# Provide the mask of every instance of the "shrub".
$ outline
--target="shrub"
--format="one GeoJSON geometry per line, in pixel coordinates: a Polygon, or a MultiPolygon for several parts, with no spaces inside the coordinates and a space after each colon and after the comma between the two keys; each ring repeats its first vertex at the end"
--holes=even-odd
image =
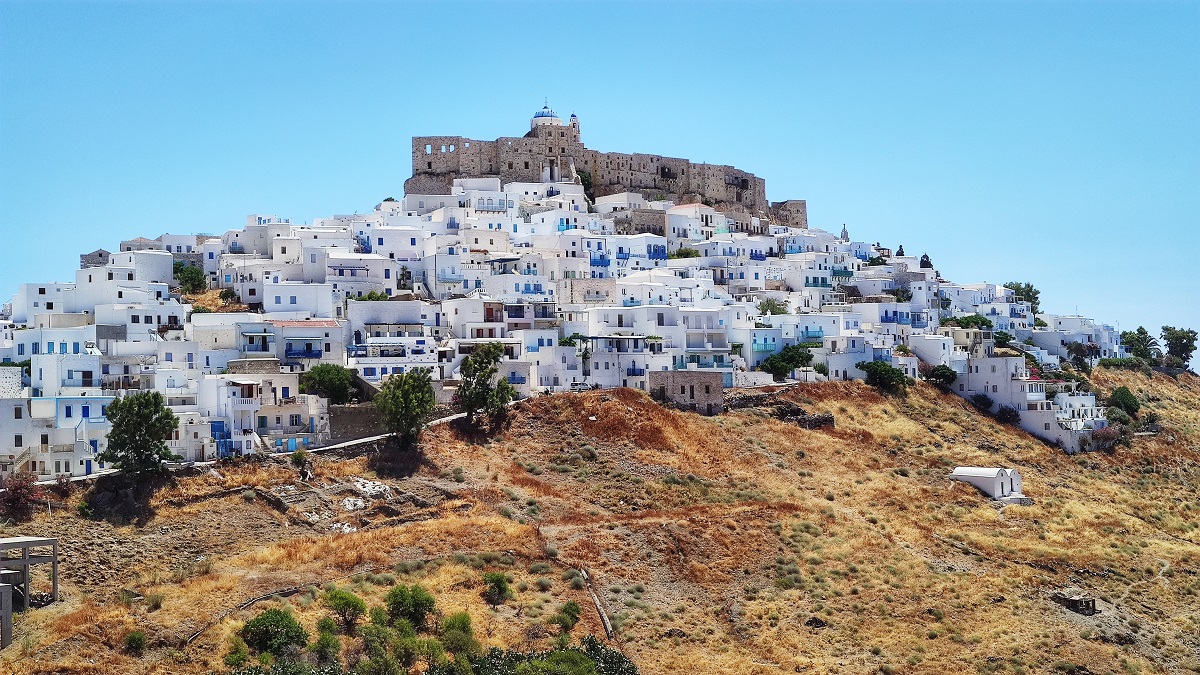
{"type": "Polygon", "coordinates": [[[1015,407],[1009,406],[1001,406],[997,412],[996,417],[997,421],[1003,424],[1016,425],[1020,423],[1020,413],[1015,407]]]}
{"type": "Polygon", "coordinates": [[[343,589],[335,588],[326,593],[323,599],[325,604],[338,618],[347,634],[353,635],[356,623],[366,612],[365,602],[358,596],[351,592],[343,589]]]}
{"type": "Polygon", "coordinates": [[[1091,438],[1093,443],[1100,449],[1105,449],[1111,447],[1121,439],[1121,431],[1115,426],[1110,426],[1093,431],[1091,438]]]}
{"type": "Polygon", "coordinates": [[[484,573],[485,590],[482,595],[486,602],[494,606],[501,604],[512,597],[512,592],[505,574],[500,572],[484,573]]]}
{"type": "Polygon", "coordinates": [[[440,629],[440,635],[441,641],[446,650],[454,654],[470,655],[478,652],[480,647],[478,642],[474,638],[470,615],[464,611],[452,614],[443,619],[440,629]]]}
{"type": "Polygon", "coordinates": [[[141,630],[134,630],[126,634],[124,641],[125,649],[132,654],[141,654],[145,647],[147,642],[146,634],[141,630]]]}
{"type": "Polygon", "coordinates": [[[1131,424],[1133,420],[1125,411],[1118,407],[1112,406],[1108,406],[1105,415],[1107,421],[1112,424],[1125,425],[1131,424]]]}
{"type": "Polygon", "coordinates": [[[223,660],[226,665],[233,667],[244,665],[249,660],[249,651],[245,642],[237,634],[230,637],[230,650],[225,656],[223,660]]]}
{"type": "Polygon", "coordinates": [[[335,633],[337,629],[336,624],[332,617],[324,616],[319,619],[317,623],[317,628],[318,632],[335,633]]]}
{"type": "Polygon", "coordinates": [[[460,367],[461,381],[455,395],[456,408],[466,414],[466,421],[468,425],[474,424],[477,416],[495,417],[503,411],[505,405],[516,397],[516,391],[505,378],[495,379],[499,369],[499,363],[504,354],[504,346],[498,342],[491,342],[477,346],[471,354],[464,359],[460,367]]]}
{"type": "Polygon", "coordinates": [[[146,597],[147,607],[148,611],[156,611],[161,608],[165,598],[165,595],[161,592],[155,592],[147,595],[146,597]]]}
{"type": "Polygon", "coordinates": [[[307,465],[308,460],[307,457],[307,451],[303,449],[296,449],[290,456],[290,461],[295,468],[302,471],[307,465]]]}
{"type": "Polygon", "coordinates": [[[405,620],[418,629],[424,626],[426,617],[435,608],[435,600],[423,587],[417,584],[410,586],[400,584],[393,588],[386,597],[385,601],[388,613],[393,622],[405,620]]]}
{"type": "Polygon", "coordinates": [[[336,636],[328,632],[320,632],[317,639],[309,646],[308,651],[316,657],[319,663],[331,663],[335,662],[341,650],[341,642],[336,636]]]}
{"type": "Polygon", "coordinates": [[[264,611],[244,625],[241,634],[247,645],[260,652],[267,652],[278,656],[290,645],[305,646],[308,641],[308,633],[291,614],[279,609],[272,608],[264,611]]]}
{"type": "Polygon", "coordinates": [[[379,412],[385,428],[397,437],[403,447],[410,448],[416,446],[422,432],[424,419],[433,409],[436,403],[431,383],[430,368],[412,368],[403,373],[389,377],[373,400],[374,405],[379,412]]]}
{"type": "Polygon", "coordinates": [[[972,405],[978,409],[989,413],[994,404],[993,400],[987,394],[979,393],[971,396],[969,400],[972,405]]]}
{"type": "Polygon", "coordinates": [[[996,347],[1007,347],[1014,338],[1014,336],[1004,331],[997,331],[993,333],[994,343],[996,347]]]}
{"type": "Polygon", "coordinates": [[[31,472],[22,471],[12,474],[3,480],[4,493],[0,493],[0,508],[6,516],[17,522],[29,520],[32,516],[38,502],[44,498],[44,493],[41,487],[37,485],[37,476],[31,472]]]}
{"type": "Polygon", "coordinates": [[[581,611],[579,604],[574,601],[569,601],[562,606],[548,622],[554,625],[558,625],[564,632],[569,632],[578,622],[580,617],[581,611]]]}
{"type": "Polygon", "coordinates": [[[1140,408],[1140,404],[1136,396],[1126,386],[1121,386],[1114,390],[1108,399],[1108,405],[1111,407],[1119,408],[1131,417],[1136,417],[1137,413],[1140,408]]]}
{"type": "Polygon", "coordinates": [[[302,392],[316,394],[328,399],[331,404],[342,404],[349,401],[352,391],[352,375],[350,371],[341,365],[327,363],[316,366],[303,373],[300,378],[300,387],[302,392]]]}
{"type": "Polygon", "coordinates": [[[899,394],[904,392],[907,385],[907,378],[904,371],[881,361],[863,361],[856,364],[856,368],[863,371],[867,374],[866,383],[883,392],[894,394],[899,394]]]}
{"type": "Polygon", "coordinates": [[[953,369],[945,365],[939,365],[934,367],[924,375],[924,379],[934,385],[944,390],[948,390],[957,379],[958,375],[953,369]]]}

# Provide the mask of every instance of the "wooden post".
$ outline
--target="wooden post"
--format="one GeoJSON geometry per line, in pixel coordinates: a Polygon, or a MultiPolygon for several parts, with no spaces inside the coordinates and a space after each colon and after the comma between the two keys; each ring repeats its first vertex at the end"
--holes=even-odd
{"type": "Polygon", "coordinates": [[[57,538],[53,539],[52,552],[52,602],[58,602],[59,598],[58,585],[58,569],[59,561],[58,557],[57,538]]]}
{"type": "Polygon", "coordinates": [[[12,586],[9,584],[0,584],[0,649],[8,647],[12,641],[12,630],[13,626],[12,621],[12,586]]]}

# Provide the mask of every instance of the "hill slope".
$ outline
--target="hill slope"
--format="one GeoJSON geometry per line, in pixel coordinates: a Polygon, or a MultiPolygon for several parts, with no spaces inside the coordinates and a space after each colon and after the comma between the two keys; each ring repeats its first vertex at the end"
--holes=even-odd
{"type": "Polygon", "coordinates": [[[220,673],[229,634],[261,609],[286,602],[310,631],[325,611],[303,594],[234,610],[242,601],[303,584],[349,583],[378,605],[388,580],[363,578],[362,572],[390,572],[431,589],[442,611],[468,610],[485,644],[528,648],[550,644],[545,619],[560,603],[573,599],[586,609],[574,636],[605,633],[586,588],[569,570],[583,568],[617,631],[612,641],[646,673],[903,672],[1177,672],[1200,667],[1198,480],[1200,476],[1200,381],[1099,370],[1093,380],[1101,387],[1129,386],[1164,418],[1164,432],[1114,452],[1067,456],[1018,431],[982,417],[961,400],[920,384],[904,399],[884,398],[860,383],[797,385],[782,398],[836,417],[836,427],[809,431],[771,417],[769,409],[747,408],[711,418],[664,409],[636,390],[618,390],[540,397],[517,404],[503,432],[480,445],[441,425],[426,434],[424,460],[393,478],[363,457],[316,457],[310,482],[281,462],[222,467],[219,474],[183,478],[156,493],[141,527],[85,520],[66,509],[14,530],[60,536],[67,584],[63,602],[23,615],[1,668],[23,672],[220,673]],[[998,508],[973,489],[944,478],[954,465],[1017,466],[1034,505],[998,508]],[[485,570],[506,570],[520,589],[513,600],[493,611],[479,597],[485,570]],[[1050,591],[1077,587],[1099,597],[1100,615],[1076,615],[1049,600],[1050,591]],[[136,627],[148,632],[150,647],[140,658],[121,652],[124,633],[136,627]],[[119,588],[163,596],[161,609],[117,601],[119,588]],[[389,493],[355,482],[357,476],[379,481],[389,493]]]}

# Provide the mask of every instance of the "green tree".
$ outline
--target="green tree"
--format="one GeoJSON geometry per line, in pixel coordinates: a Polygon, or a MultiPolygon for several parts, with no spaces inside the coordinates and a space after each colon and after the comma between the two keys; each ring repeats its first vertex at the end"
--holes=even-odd
{"type": "Polygon", "coordinates": [[[393,622],[403,619],[407,621],[418,630],[424,626],[428,614],[432,612],[435,606],[435,599],[421,586],[417,584],[410,586],[400,584],[391,589],[387,595],[385,601],[389,615],[393,622]]]}
{"type": "Polygon", "coordinates": [[[787,345],[779,353],[768,356],[759,366],[760,371],[771,373],[776,381],[783,381],[795,368],[806,367],[812,362],[813,355],[809,349],[795,345],[787,345]]]}
{"type": "Polygon", "coordinates": [[[456,655],[469,655],[477,653],[481,647],[475,639],[470,615],[465,610],[450,615],[444,618],[440,627],[439,635],[446,650],[456,655]]]}
{"type": "Polygon", "coordinates": [[[327,664],[336,662],[337,657],[341,650],[341,641],[334,635],[327,632],[321,632],[316,640],[308,647],[308,651],[316,657],[319,663],[327,664]]]}
{"type": "Polygon", "coordinates": [[[686,247],[680,247],[679,249],[669,254],[669,258],[675,259],[688,258],[695,258],[700,257],[700,253],[697,249],[686,247]]]}
{"type": "Polygon", "coordinates": [[[1004,331],[995,331],[993,336],[996,347],[1007,347],[1015,337],[1011,334],[1004,331]]]}
{"type": "Polygon", "coordinates": [[[905,391],[907,384],[907,377],[902,370],[882,361],[863,361],[856,363],[856,368],[863,371],[867,374],[866,383],[883,392],[894,394],[900,394],[905,391]]]}
{"type": "Polygon", "coordinates": [[[107,448],[96,457],[100,461],[111,463],[125,473],[133,475],[158,473],[163,470],[163,462],[173,458],[165,440],[177,429],[178,420],[172,411],[165,406],[162,395],[157,390],[134,393],[115,399],[107,406],[106,416],[112,426],[107,435],[107,448]]]}
{"type": "Polygon", "coordinates": [[[578,603],[574,601],[567,601],[549,621],[549,623],[557,625],[561,628],[564,633],[572,630],[579,620],[581,613],[581,609],[578,603]]]}
{"type": "Polygon", "coordinates": [[[1136,417],[1140,407],[1140,403],[1137,398],[1128,387],[1122,386],[1116,388],[1109,397],[1108,404],[1110,407],[1119,409],[1126,413],[1131,417],[1136,417]]]}
{"type": "Polygon", "coordinates": [[[497,341],[477,346],[473,352],[464,359],[460,367],[461,382],[454,397],[456,409],[465,414],[467,424],[474,424],[480,414],[493,417],[501,412],[505,406],[516,397],[516,391],[504,378],[497,379],[499,361],[504,353],[503,345],[497,341]]]}
{"type": "Polygon", "coordinates": [[[430,368],[414,368],[398,375],[393,375],[386,380],[373,401],[381,416],[385,428],[397,437],[404,447],[414,447],[419,440],[423,427],[423,419],[434,409],[436,402],[431,383],[430,368]]]}
{"type": "Polygon", "coordinates": [[[595,662],[579,651],[571,650],[558,650],[543,656],[532,657],[525,662],[518,665],[512,672],[516,675],[598,675],[595,662]]]}
{"type": "Polygon", "coordinates": [[[357,301],[387,301],[391,298],[386,293],[379,291],[371,291],[364,295],[353,297],[350,299],[357,301]]]}
{"type": "Polygon", "coordinates": [[[879,255],[868,257],[867,264],[869,266],[881,266],[887,264],[887,259],[879,255]]]}
{"type": "Polygon", "coordinates": [[[1034,287],[1031,283],[1025,282],[1024,283],[1012,281],[1004,284],[1004,287],[1014,291],[1016,300],[1020,302],[1029,302],[1032,314],[1036,314],[1040,313],[1040,291],[1034,287]]]}
{"type": "Polygon", "coordinates": [[[359,596],[345,589],[335,588],[330,590],[324,595],[323,602],[338,618],[342,624],[344,632],[348,634],[353,634],[356,623],[363,617],[366,612],[365,602],[359,596]]]}
{"type": "Polygon", "coordinates": [[[1009,406],[1001,406],[997,412],[996,417],[997,421],[1003,424],[1012,425],[1017,425],[1020,421],[1020,413],[1015,407],[1009,406]]]}
{"type": "Polygon", "coordinates": [[[268,652],[277,656],[281,655],[286,648],[293,645],[304,647],[308,641],[308,633],[291,614],[279,609],[273,608],[264,611],[254,618],[246,622],[241,632],[242,637],[247,645],[261,652],[268,652]]]}
{"type": "Polygon", "coordinates": [[[924,377],[927,381],[944,390],[948,390],[957,379],[957,373],[951,367],[944,365],[938,365],[930,370],[924,377]]]}
{"type": "Polygon", "coordinates": [[[185,293],[190,294],[201,293],[207,286],[207,280],[203,270],[197,267],[189,265],[183,265],[179,267],[180,263],[176,263],[175,278],[179,281],[181,290],[185,293]]]}
{"type": "Polygon", "coordinates": [[[1143,327],[1139,326],[1135,331],[1125,331],[1121,333],[1121,341],[1132,356],[1150,361],[1157,361],[1161,354],[1161,349],[1158,340],[1143,327]]]}
{"type": "Polygon", "coordinates": [[[349,402],[352,390],[352,373],[346,368],[340,365],[327,363],[317,365],[300,375],[300,390],[305,393],[316,394],[328,399],[331,404],[343,404],[349,402]]]}
{"type": "Polygon", "coordinates": [[[1186,364],[1190,361],[1195,350],[1198,335],[1196,330],[1190,329],[1175,328],[1170,326],[1163,326],[1161,336],[1165,344],[1168,354],[1181,360],[1186,364]]]}
{"type": "Polygon", "coordinates": [[[223,304],[229,304],[235,302],[237,299],[237,293],[231,288],[225,288],[220,291],[218,298],[222,301],[223,304]]]}
{"type": "Polygon", "coordinates": [[[485,588],[482,595],[486,602],[493,606],[497,606],[503,603],[512,597],[512,592],[505,574],[501,572],[484,573],[485,588]]]}
{"type": "Polygon", "coordinates": [[[762,298],[758,304],[757,309],[761,315],[780,315],[789,313],[787,302],[772,298],[762,298]]]}
{"type": "Polygon", "coordinates": [[[945,326],[954,326],[967,329],[991,329],[993,325],[992,321],[980,315],[974,314],[947,318],[941,320],[940,325],[945,326]]]}

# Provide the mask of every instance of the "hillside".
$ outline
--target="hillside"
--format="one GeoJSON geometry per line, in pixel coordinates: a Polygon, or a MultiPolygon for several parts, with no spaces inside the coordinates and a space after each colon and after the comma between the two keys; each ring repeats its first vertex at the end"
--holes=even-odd
{"type": "Polygon", "coordinates": [[[837,426],[812,431],[775,419],[767,408],[744,408],[711,418],[662,408],[638,391],[623,389],[533,398],[515,406],[502,433],[476,444],[445,424],[426,433],[424,458],[413,466],[378,468],[370,456],[313,456],[310,482],[284,461],[247,462],[188,477],[160,489],[134,524],[84,519],[72,507],[3,532],[62,537],[64,600],[18,617],[15,645],[0,655],[0,671],[22,673],[221,673],[231,633],[264,608],[287,604],[310,632],[326,611],[306,592],[234,610],[242,602],[299,585],[349,584],[377,605],[393,580],[425,585],[444,613],[467,610],[484,644],[525,648],[549,645],[548,614],[569,599],[585,609],[573,636],[606,635],[586,588],[570,570],[585,569],[617,632],[612,642],[646,673],[921,672],[1183,672],[1200,669],[1200,497],[1200,379],[1099,370],[1092,380],[1102,388],[1127,385],[1163,418],[1163,431],[1114,452],[1071,456],[976,413],[966,402],[920,383],[903,399],[883,397],[861,383],[798,384],[781,396],[811,412],[831,413],[837,426]],[[955,464],[1018,467],[1033,505],[997,508],[972,488],[945,480],[955,464]],[[1051,601],[1048,593],[1071,586],[1096,595],[1101,612],[1093,618],[1074,614],[1051,601]],[[516,597],[494,611],[480,598],[484,570],[510,573],[516,597]],[[124,635],[135,627],[147,632],[148,648],[140,658],[123,652],[124,635]],[[161,609],[119,593],[125,588],[145,598],[161,592],[161,609]],[[192,643],[183,641],[212,622],[192,643]]]}

